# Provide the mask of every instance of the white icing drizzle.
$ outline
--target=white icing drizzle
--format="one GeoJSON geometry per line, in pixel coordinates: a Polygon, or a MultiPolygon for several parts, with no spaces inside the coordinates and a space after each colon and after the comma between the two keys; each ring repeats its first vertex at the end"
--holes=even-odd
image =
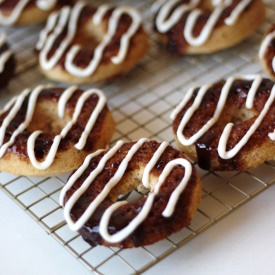
{"type": "MultiPolygon", "coordinates": [[[[97,166],[74,193],[65,204],[64,200],[67,191],[72,187],[75,182],[83,173],[88,166],[92,158],[93,158],[102,152],[102,150],[88,156],[82,165],[70,178],[68,182],[61,191],[60,202],[64,207],[64,216],[70,228],[76,231],[80,229],[92,216],[99,204],[107,197],[110,192],[122,178],[127,168],[128,164],[136,153],[147,140],[143,138],[137,141],[130,149],[125,157],[122,161],[114,175],[104,187],[103,189],[87,208],[78,220],[75,223],[70,216],[71,210],[80,197],[84,194],[95,179],[103,170],[107,161],[116,154],[123,144],[123,142],[119,141],[102,157],[97,166]]],[[[109,242],[120,242],[131,234],[144,220],[148,215],[153,204],[155,196],[157,195],[162,185],[174,167],[179,165],[185,168],[185,173],[181,181],[173,192],[162,214],[165,217],[170,217],[173,213],[179,197],[185,188],[192,174],[192,167],[190,162],[185,159],[179,158],[171,161],[167,164],[160,175],[156,184],[151,192],[147,196],[145,203],[137,216],[124,228],[116,233],[117,234],[110,235],[108,231],[108,224],[113,212],[128,201],[120,201],[113,204],[104,212],[99,225],[99,232],[103,238],[109,242]]],[[[149,181],[149,173],[155,165],[168,146],[168,142],[162,142],[146,166],[143,173],[142,180],[144,187],[148,188],[150,184],[149,181]]]]}
{"type": "MultiPolygon", "coordinates": [[[[0,24],[5,25],[13,25],[18,20],[24,9],[30,1],[31,0],[19,0],[15,7],[13,9],[10,15],[8,16],[4,15],[4,13],[0,12],[0,24]]],[[[57,0],[37,0],[36,3],[36,5],[39,9],[48,11],[49,10],[53,9],[56,5],[57,4],[57,0]]],[[[5,2],[5,0],[0,0],[0,4],[4,2],[5,2]]],[[[7,0],[6,0],[7,3],[9,1],[7,0]]]]}
{"type": "Polygon", "coordinates": [[[234,25],[237,21],[239,17],[244,11],[246,7],[250,4],[252,0],[242,0],[242,2],[241,0],[232,12],[231,12],[230,16],[225,19],[225,24],[230,26],[234,25]]]}
{"type": "Polygon", "coordinates": [[[250,91],[249,92],[247,96],[246,103],[246,107],[247,109],[251,109],[253,108],[253,104],[254,102],[255,96],[260,85],[262,81],[262,77],[259,75],[254,75],[256,76],[248,77],[245,79],[253,80],[250,91]]]}
{"type": "Polygon", "coordinates": [[[213,6],[227,5],[231,5],[232,4],[232,0],[212,0],[211,2],[213,6]]]}
{"type": "MultiPolygon", "coordinates": [[[[4,71],[6,62],[8,61],[12,54],[12,51],[8,49],[4,51],[4,52],[0,54],[0,73],[4,73],[2,72],[4,71]]],[[[4,46],[6,42],[6,35],[3,33],[1,33],[0,36],[0,48],[4,46]]]]}
{"type": "MultiPolygon", "coordinates": [[[[178,139],[182,145],[187,146],[192,145],[210,129],[218,120],[225,106],[228,94],[235,80],[249,80],[253,82],[248,93],[246,101],[246,108],[250,110],[253,106],[254,99],[257,91],[262,81],[262,77],[258,75],[249,75],[242,77],[231,77],[227,79],[221,91],[218,103],[212,118],[208,120],[206,124],[196,133],[188,139],[184,137],[183,130],[188,122],[200,105],[203,100],[203,98],[210,86],[202,86],[199,90],[197,95],[193,103],[186,111],[178,127],[176,134],[178,139]]],[[[240,141],[230,151],[226,151],[226,145],[232,128],[234,124],[229,122],[225,127],[219,141],[218,148],[219,156],[224,159],[229,159],[234,157],[248,141],[250,138],[260,125],[268,111],[274,100],[275,94],[275,84],[270,93],[270,95],[264,107],[250,128],[240,141]]],[[[171,119],[175,119],[179,113],[186,105],[191,98],[191,97],[195,89],[190,89],[184,98],[171,114],[171,119]]],[[[275,132],[268,134],[270,139],[275,140],[275,132]]]]}
{"type": "Polygon", "coordinates": [[[202,45],[207,41],[213,30],[219,18],[223,11],[224,7],[220,6],[218,6],[218,7],[214,9],[199,35],[196,38],[193,34],[193,29],[199,17],[202,13],[202,11],[196,9],[191,12],[187,19],[186,24],[184,30],[184,36],[188,43],[189,43],[194,46],[198,46],[202,45]]]}
{"type": "MultiPolygon", "coordinates": [[[[227,151],[226,150],[226,146],[231,130],[234,125],[233,123],[229,123],[226,125],[219,141],[218,150],[219,155],[224,159],[229,159],[235,156],[248,141],[260,125],[268,111],[271,105],[273,104],[275,96],[275,86],[272,87],[271,93],[264,107],[253,124],[251,126],[244,136],[242,138],[231,150],[227,151]]],[[[275,135],[270,133],[269,134],[270,140],[275,135]]]]}
{"type": "MultiPolygon", "coordinates": [[[[43,68],[46,70],[52,69],[57,63],[68,46],[71,42],[74,36],[76,29],[76,24],[69,24],[67,36],[64,39],[50,59],[47,59],[47,56],[54,42],[64,29],[70,14],[70,7],[64,7],[60,12],[59,18],[57,13],[52,13],[47,22],[46,29],[42,33],[38,42],[36,48],[41,51],[39,55],[39,61],[43,68]],[[52,23],[58,19],[57,26],[54,28],[54,23],[52,23]],[[51,26],[54,30],[48,37],[47,35],[52,31],[51,26]]],[[[79,13],[81,8],[84,6],[81,2],[74,7],[74,14],[79,13]]]]}
{"type": "Polygon", "coordinates": [[[151,11],[152,13],[156,13],[160,8],[167,0],[156,0],[152,5],[151,7],[151,11]]]}
{"type": "MultiPolygon", "coordinates": [[[[259,52],[259,59],[262,61],[260,62],[266,63],[265,58],[265,56],[267,52],[269,44],[275,39],[275,30],[274,30],[265,37],[261,44],[261,46],[259,52]]],[[[275,55],[272,60],[272,65],[273,71],[275,74],[275,55]]]]}
{"type": "Polygon", "coordinates": [[[14,131],[10,139],[10,140],[3,144],[6,130],[8,126],[12,120],[16,115],[20,109],[25,99],[31,91],[27,89],[22,92],[22,93],[17,99],[14,103],[13,107],[11,109],[8,114],[3,121],[3,122],[0,128],[0,157],[3,157],[7,149],[10,145],[14,143],[16,136],[26,128],[26,126],[29,122],[30,114],[33,111],[28,108],[26,118],[24,122],[20,124],[16,131],[14,131]]]}
{"type": "Polygon", "coordinates": [[[158,149],[157,150],[154,154],[150,161],[146,166],[143,173],[142,180],[143,186],[146,188],[150,188],[149,183],[150,182],[149,179],[150,172],[152,169],[156,164],[161,155],[167,146],[169,145],[168,142],[162,142],[158,149]]]}
{"type": "MultiPolygon", "coordinates": [[[[193,30],[197,22],[199,17],[203,12],[198,8],[197,8],[201,1],[202,0],[191,0],[187,3],[181,4],[181,0],[172,0],[170,1],[162,2],[157,2],[156,6],[160,6],[159,10],[156,17],[156,27],[159,32],[164,33],[171,29],[180,19],[185,13],[189,12],[184,29],[183,33],[184,37],[189,44],[193,46],[200,46],[204,44],[208,39],[212,33],[216,24],[224,10],[226,8],[232,5],[232,0],[212,0],[212,4],[214,8],[211,14],[199,35],[195,38],[193,34],[193,30]],[[174,8],[176,4],[179,4],[175,10],[174,8]]],[[[227,18],[223,19],[225,24],[231,26],[235,24],[245,9],[253,0],[240,0],[239,2],[227,18]]]]}
{"type": "MultiPolygon", "coordinates": [[[[39,130],[33,132],[27,140],[27,151],[30,161],[35,168],[43,170],[51,166],[55,158],[61,140],[65,137],[72,127],[77,121],[80,114],[87,99],[94,94],[98,96],[98,101],[96,106],[92,112],[83,132],[78,142],[74,147],[79,150],[83,149],[86,143],[87,137],[91,131],[96,121],[106,102],[106,98],[101,91],[95,89],[91,89],[82,93],[78,99],[76,105],[72,118],[65,126],[58,135],[55,136],[53,143],[44,161],[38,162],[35,156],[35,143],[36,139],[42,132],[39,130]]],[[[22,94],[8,102],[4,108],[4,110],[9,110],[9,112],[5,118],[0,128],[0,159],[6,152],[7,148],[15,142],[16,137],[28,127],[32,120],[39,95],[47,86],[40,85],[33,90],[25,89],[22,94]],[[4,144],[3,143],[7,127],[8,127],[12,120],[17,114],[27,96],[29,96],[27,110],[25,119],[13,133],[9,141],[4,144]]],[[[58,114],[61,119],[64,115],[65,107],[68,101],[77,89],[76,87],[70,87],[65,90],[61,96],[58,103],[58,114]]]]}
{"type": "Polygon", "coordinates": [[[45,11],[51,10],[56,6],[57,2],[57,0],[37,0],[36,3],[37,7],[42,10],[47,10],[45,11]]]}
{"type": "MultiPolygon", "coordinates": [[[[121,45],[117,56],[112,56],[111,61],[115,64],[119,64],[123,62],[128,52],[130,40],[140,27],[141,21],[141,17],[137,11],[127,6],[118,7],[113,11],[108,23],[108,28],[106,33],[95,49],[93,57],[86,68],[79,67],[74,64],[74,60],[78,53],[81,49],[81,45],[71,44],[77,35],[77,24],[82,10],[85,6],[84,2],[79,2],[72,8],[66,7],[62,9],[60,13],[53,13],[49,18],[45,29],[41,32],[39,40],[36,47],[40,51],[39,56],[39,61],[42,68],[46,70],[52,69],[58,62],[65,53],[65,69],[71,74],[78,77],[87,77],[92,75],[98,67],[103,57],[104,51],[115,35],[120,19],[123,14],[127,14],[132,18],[132,22],[126,33],[123,34],[121,38],[121,45]],[[66,27],[68,26],[67,34],[63,41],[50,59],[47,58],[49,52],[52,48],[54,43],[59,35],[66,27]]],[[[97,10],[93,17],[93,24],[96,26],[102,23],[104,16],[111,8],[107,5],[102,5],[97,10]]]]}
{"type": "Polygon", "coordinates": [[[194,8],[199,4],[200,0],[192,0],[187,4],[180,5],[177,9],[173,10],[173,7],[181,0],[172,0],[170,1],[166,1],[160,9],[157,15],[156,20],[156,25],[159,32],[164,33],[166,32],[174,26],[179,20],[182,15],[186,12],[194,8]]]}
{"type": "Polygon", "coordinates": [[[106,5],[103,5],[99,6],[96,12],[93,17],[93,24],[96,25],[100,25],[100,23],[101,23],[103,19],[105,14],[107,13],[110,8],[110,6],[105,4],[106,5]]]}

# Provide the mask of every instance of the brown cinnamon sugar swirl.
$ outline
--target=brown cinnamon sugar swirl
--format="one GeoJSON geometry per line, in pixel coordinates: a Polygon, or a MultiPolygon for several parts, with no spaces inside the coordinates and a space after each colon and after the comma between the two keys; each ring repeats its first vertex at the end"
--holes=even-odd
{"type": "Polygon", "coordinates": [[[43,176],[54,175],[72,171],[80,165],[88,154],[100,148],[105,148],[109,142],[114,130],[114,122],[107,105],[105,96],[101,91],[94,89],[84,91],[75,87],[63,88],[44,86],[40,85],[33,89],[26,89],[19,95],[6,104],[0,115],[0,170],[11,173],[22,175],[43,176]]]}
{"type": "Polygon", "coordinates": [[[274,102],[275,94],[275,85],[273,81],[263,78],[259,75],[253,75],[241,77],[231,77],[225,80],[212,84],[190,89],[184,98],[176,108],[170,117],[173,119],[173,130],[176,141],[181,150],[197,162],[201,168],[220,171],[227,170],[227,171],[234,170],[244,171],[250,167],[258,165],[266,161],[275,159],[275,106],[274,102]]]}
{"type": "Polygon", "coordinates": [[[155,19],[155,29],[159,36],[170,52],[182,54],[191,54],[212,53],[232,46],[240,42],[250,35],[262,22],[265,16],[264,5],[261,0],[169,0],[158,0],[155,5],[156,14],[155,19]]]}
{"type": "Polygon", "coordinates": [[[166,142],[161,143],[151,140],[141,139],[135,142],[124,143],[120,140],[111,148],[107,150],[100,150],[88,156],[80,167],[69,178],[60,195],[60,202],[64,207],[65,218],[70,228],[79,232],[86,241],[93,246],[97,245],[116,246],[127,248],[148,245],[160,240],[181,229],[189,224],[198,206],[201,196],[201,186],[199,177],[193,165],[186,159],[184,154],[173,148],[166,142]],[[147,191],[147,194],[133,200],[127,201],[124,196],[134,190],[147,191]]]}

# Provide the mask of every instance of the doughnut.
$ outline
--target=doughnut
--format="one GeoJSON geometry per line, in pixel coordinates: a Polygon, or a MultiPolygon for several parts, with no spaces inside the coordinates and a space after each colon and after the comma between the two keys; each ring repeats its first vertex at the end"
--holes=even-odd
{"type": "Polygon", "coordinates": [[[36,50],[38,57],[38,65],[41,72],[47,77],[54,80],[70,83],[93,83],[105,81],[127,72],[143,57],[148,47],[147,36],[141,25],[141,18],[139,13],[131,7],[125,6],[114,8],[107,5],[102,5],[96,8],[78,1],[73,7],[65,7],[59,12],[53,13],[49,18],[46,26],[42,31],[36,46],[36,50]]]}
{"type": "Polygon", "coordinates": [[[13,75],[15,70],[15,60],[14,55],[7,42],[6,38],[6,34],[2,33],[0,33],[0,88],[2,88],[6,86],[9,82],[13,75]]]}
{"type": "Polygon", "coordinates": [[[25,25],[38,24],[44,22],[52,11],[60,8],[64,5],[72,5],[75,0],[66,0],[68,1],[62,0],[0,0],[0,25],[25,25]]]}
{"type": "Polygon", "coordinates": [[[171,115],[173,122],[173,130],[176,142],[179,148],[198,164],[201,168],[214,171],[244,171],[251,167],[254,167],[266,161],[275,159],[275,106],[274,102],[275,92],[275,84],[272,80],[264,78],[259,75],[246,75],[239,77],[231,77],[213,84],[203,86],[189,89],[183,99],[174,110],[171,115]]]}
{"type": "Polygon", "coordinates": [[[50,176],[70,172],[77,168],[83,161],[87,155],[101,148],[105,148],[109,141],[114,131],[114,121],[106,103],[106,98],[100,90],[95,89],[81,90],[76,87],[71,87],[65,88],[39,85],[33,89],[24,89],[21,94],[11,99],[4,107],[0,115],[0,171],[21,175],[30,176],[50,176]]]}
{"type": "Polygon", "coordinates": [[[259,52],[259,59],[262,66],[264,70],[268,75],[271,79],[275,80],[275,23],[268,31],[264,36],[263,40],[262,41],[259,52]]]}
{"type": "Polygon", "coordinates": [[[204,54],[211,53],[228,48],[240,42],[250,35],[262,22],[265,16],[264,6],[261,0],[183,0],[158,0],[152,9],[156,11],[154,22],[154,28],[160,39],[166,47],[169,52],[180,54],[204,54]]]}
{"type": "Polygon", "coordinates": [[[198,207],[201,196],[201,183],[198,175],[194,167],[185,155],[172,147],[166,142],[159,142],[143,138],[137,141],[129,142],[118,141],[114,146],[107,150],[99,150],[92,154],[88,155],[83,163],[69,178],[60,195],[60,204],[64,206],[64,216],[70,228],[75,231],[79,231],[80,235],[92,246],[100,245],[127,248],[148,245],[165,238],[171,234],[190,224],[192,218],[198,207]],[[140,197],[131,196],[133,190],[143,193],[140,197]],[[130,193],[128,200],[126,197],[130,193]]]}

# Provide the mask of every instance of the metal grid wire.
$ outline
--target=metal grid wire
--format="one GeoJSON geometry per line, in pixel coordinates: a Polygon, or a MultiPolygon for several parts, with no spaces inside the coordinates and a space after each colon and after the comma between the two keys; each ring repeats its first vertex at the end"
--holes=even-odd
{"type": "MultiPolygon", "coordinates": [[[[0,189],[5,192],[29,214],[53,237],[91,270],[99,274],[116,274],[118,267],[121,274],[139,274],[152,266],[223,217],[264,190],[275,181],[275,162],[267,162],[259,167],[242,173],[228,172],[214,173],[198,169],[202,179],[203,187],[203,197],[199,208],[190,226],[162,241],[150,246],[126,250],[115,248],[96,247],[92,248],[76,233],[69,230],[63,219],[63,212],[58,202],[60,191],[66,181],[68,175],[50,178],[22,177],[0,172],[0,189]]],[[[275,16],[275,6],[272,0],[266,1],[267,19],[258,31],[247,40],[235,47],[215,54],[179,58],[168,54],[157,42],[151,30],[152,16],[150,9],[153,1],[128,1],[142,12],[146,29],[151,33],[150,37],[151,47],[149,52],[139,65],[127,76],[106,85],[98,85],[108,97],[109,103],[117,124],[113,141],[118,139],[133,140],[146,137],[169,141],[174,146],[173,137],[169,115],[182,97],[188,87],[216,81],[221,78],[225,78],[232,74],[261,73],[261,68],[257,59],[257,53],[262,35],[267,29],[275,16]]],[[[8,33],[8,38],[16,54],[16,58],[18,62],[16,76],[7,89],[6,93],[0,95],[1,106],[13,95],[28,87],[33,87],[39,84],[48,82],[36,69],[33,47],[38,37],[41,27],[7,28],[0,29],[8,33]]]]}

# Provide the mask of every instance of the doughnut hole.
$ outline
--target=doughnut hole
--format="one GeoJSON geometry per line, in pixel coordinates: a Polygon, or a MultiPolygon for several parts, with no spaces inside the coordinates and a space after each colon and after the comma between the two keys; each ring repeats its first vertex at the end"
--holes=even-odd
{"type": "MultiPolygon", "coordinates": [[[[79,66],[84,68],[89,65],[90,60],[93,58],[94,51],[97,47],[103,40],[105,38],[108,31],[109,20],[109,13],[107,13],[108,16],[105,16],[104,20],[98,25],[93,23],[93,18],[88,19],[85,24],[81,24],[82,26],[78,31],[77,35],[72,43],[75,45],[81,45],[81,49],[79,53],[75,59],[75,63],[79,66]]],[[[120,41],[122,34],[126,33],[132,21],[127,15],[122,15],[118,23],[122,22],[122,24],[118,24],[116,31],[111,40],[105,49],[103,58],[102,62],[105,63],[110,62],[112,57],[116,56],[118,54],[120,47],[120,41]]]]}
{"type": "Polygon", "coordinates": [[[133,191],[136,191],[142,195],[145,195],[152,191],[157,183],[158,179],[156,176],[149,175],[149,188],[147,188],[143,185],[142,180],[143,168],[141,168],[137,171],[133,171],[128,173],[124,175],[123,179],[112,189],[109,195],[110,198],[112,202],[115,202],[124,198],[127,200],[128,195],[133,191]]]}
{"type": "MultiPolygon", "coordinates": [[[[94,22],[90,19],[83,27],[84,28],[79,28],[78,33],[73,42],[73,44],[77,44],[82,46],[80,47],[83,49],[87,49],[94,50],[98,44],[102,41],[103,35],[103,34],[106,30],[104,29],[102,25],[97,26],[92,23],[94,22]]],[[[107,28],[107,23],[106,26],[107,28]]]]}
{"type": "MultiPolygon", "coordinates": [[[[215,7],[212,3],[212,1],[208,0],[204,0],[206,1],[200,1],[200,2],[197,7],[198,8],[205,12],[212,12],[215,8],[215,7]]],[[[222,0],[221,2],[223,2],[222,0]]]]}
{"type": "Polygon", "coordinates": [[[218,121],[217,122],[218,127],[223,128],[227,125],[225,124],[231,123],[238,124],[251,119],[258,115],[257,114],[254,109],[239,108],[235,105],[232,105],[228,108],[224,108],[224,109],[218,121]]]}
{"type": "Polygon", "coordinates": [[[40,130],[46,133],[59,134],[65,126],[71,119],[69,115],[65,113],[64,117],[62,118],[59,117],[57,111],[56,104],[51,102],[47,102],[47,105],[42,102],[38,101],[35,110],[32,121],[31,122],[28,127],[28,131],[33,132],[39,129],[40,130]]]}

